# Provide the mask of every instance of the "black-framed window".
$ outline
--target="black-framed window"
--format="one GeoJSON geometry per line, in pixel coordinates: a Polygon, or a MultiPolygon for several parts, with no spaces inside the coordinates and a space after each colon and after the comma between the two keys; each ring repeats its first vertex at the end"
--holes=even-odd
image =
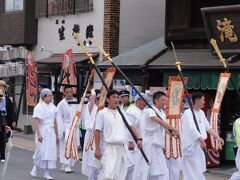
{"type": "Polygon", "coordinates": [[[45,17],[47,16],[47,12],[48,0],[35,0],[35,17],[37,18],[41,17],[45,17]]]}
{"type": "Polygon", "coordinates": [[[24,0],[2,0],[2,12],[3,14],[7,13],[11,13],[22,12],[24,9],[24,0]]]}
{"type": "Polygon", "coordinates": [[[78,14],[80,13],[89,12],[93,11],[93,0],[35,0],[36,5],[35,10],[35,16],[36,18],[43,17],[48,17],[56,15],[78,14]]]}

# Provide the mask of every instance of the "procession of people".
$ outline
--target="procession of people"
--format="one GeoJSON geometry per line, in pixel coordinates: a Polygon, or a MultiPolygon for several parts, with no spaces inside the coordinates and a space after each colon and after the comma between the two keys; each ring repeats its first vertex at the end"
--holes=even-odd
{"type": "MultiPolygon", "coordinates": [[[[181,122],[181,131],[167,122],[166,117],[166,106],[168,95],[161,91],[155,92],[152,96],[152,100],[153,108],[149,108],[146,103],[146,94],[142,93],[135,96],[132,103],[130,103],[130,92],[126,90],[120,92],[116,90],[109,90],[106,95],[106,105],[103,109],[99,109],[100,94],[100,90],[96,89],[92,89],[90,93],[90,99],[82,110],[80,119],[86,128],[86,133],[84,141],[84,146],[82,150],[82,173],[88,177],[88,180],[161,180],[176,180],[180,178],[182,169],[184,180],[205,180],[204,172],[206,171],[206,158],[205,156],[207,132],[211,135],[223,145],[224,141],[210,126],[202,109],[205,102],[203,93],[195,91],[192,95],[193,108],[200,131],[194,123],[193,115],[190,109],[185,110],[182,115],[181,122]],[[182,156],[172,163],[165,156],[165,133],[176,138],[181,139],[181,145],[182,156]],[[123,120],[126,119],[129,126],[136,138],[135,140],[123,120]],[[140,150],[144,151],[150,163],[145,162],[140,150]],[[128,100],[123,103],[123,97],[128,100]]],[[[66,173],[74,173],[72,168],[77,160],[71,159],[66,159],[64,154],[68,135],[71,130],[71,125],[78,105],[68,102],[77,100],[73,96],[73,88],[70,86],[64,86],[64,98],[56,107],[52,102],[52,93],[50,89],[46,88],[42,89],[40,96],[42,99],[34,109],[33,115],[36,127],[36,150],[33,159],[34,165],[30,174],[34,177],[37,175],[37,169],[41,168],[45,170],[44,179],[54,179],[50,174],[50,170],[56,168],[57,154],[57,146],[59,143],[60,153],[60,162],[62,166],[60,170],[66,173]]],[[[79,147],[80,132],[75,134],[75,139],[79,147]]]]}
{"type": "MultiPolygon", "coordinates": [[[[179,119],[176,118],[175,124],[169,118],[169,111],[171,111],[171,101],[174,96],[162,91],[156,91],[151,94],[151,102],[145,93],[138,93],[134,96],[126,89],[119,91],[110,89],[106,91],[104,102],[105,107],[99,107],[104,89],[90,89],[88,99],[83,95],[84,100],[79,103],[74,92],[74,87],[70,85],[64,85],[62,89],[64,97],[56,106],[53,102],[53,92],[45,86],[39,90],[39,100],[33,111],[33,117],[36,131],[35,142],[36,148],[33,157],[33,166],[30,173],[32,177],[37,177],[39,167],[44,170],[44,179],[55,179],[50,174],[51,170],[57,168],[58,154],[58,145],[59,147],[59,160],[61,167],[59,170],[69,174],[74,173],[74,166],[78,159],[73,156],[66,156],[67,147],[69,142],[69,136],[75,128],[73,140],[69,143],[80,148],[80,140],[81,132],[79,128],[80,122],[85,127],[86,131],[82,148],[81,167],[81,173],[88,177],[88,180],[198,180],[206,179],[204,173],[206,170],[206,141],[208,134],[213,138],[214,142],[218,142],[220,147],[224,146],[224,141],[211,125],[203,110],[205,103],[205,95],[201,92],[196,91],[191,94],[191,102],[185,111],[182,107],[183,96],[177,96],[181,111],[179,114],[179,119]],[[78,121],[77,125],[73,126],[76,115],[78,121]],[[179,155],[168,156],[168,152],[179,155]],[[180,142],[174,147],[172,142],[180,142]],[[167,136],[172,138],[170,145],[167,136]]],[[[9,133],[16,125],[16,119],[12,103],[6,93],[6,89],[8,86],[4,81],[0,81],[0,126],[1,162],[5,163],[5,149],[9,133]]],[[[237,146],[239,146],[240,122],[238,118],[233,126],[236,139],[237,146]]],[[[231,180],[236,180],[240,178],[239,171],[232,175],[231,180]]],[[[237,150],[236,161],[237,168],[239,169],[239,150],[237,150]]]]}

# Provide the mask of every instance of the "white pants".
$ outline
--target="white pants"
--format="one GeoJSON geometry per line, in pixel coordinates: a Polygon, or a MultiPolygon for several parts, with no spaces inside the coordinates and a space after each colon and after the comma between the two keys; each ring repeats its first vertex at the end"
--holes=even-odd
{"type": "Polygon", "coordinates": [[[179,180],[180,170],[180,166],[181,160],[180,158],[176,159],[172,159],[172,158],[168,160],[166,160],[166,163],[168,168],[169,174],[169,180],[179,180]]]}
{"type": "Polygon", "coordinates": [[[115,145],[117,144],[106,144],[106,149],[105,149],[101,160],[102,166],[102,168],[99,175],[98,180],[125,180],[127,172],[127,165],[126,167],[127,161],[125,151],[123,145],[124,144],[115,145]]]}
{"type": "Polygon", "coordinates": [[[143,145],[144,148],[143,149],[150,162],[150,165],[148,165],[145,161],[142,156],[140,156],[134,168],[132,180],[169,180],[169,175],[166,163],[165,155],[164,157],[162,146],[157,144],[153,143],[153,137],[151,136],[146,136],[145,139],[145,141],[143,145]]]}
{"type": "Polygon", "coordinates": [[[92,152],[90,148],[88,151],[85,151],[87,144],[89,140],[90,136],[92,132],[92,130],[90,129],[88,129],[85,135],[84,142],[83,154],[82,161],[82,174],[86,175],[87,177],[88,175],[88,180],[97,180],[97,177],[99,173],[98,169],[93,165],[94,163],[94,159],[93,150],[92,152]]]}
{"type": "Polygon", "coordinates": [[[189,155],[184,155],[183,153],[183,179],[186,180],[205,180],[205,177],[203,173],[206,171],[206,162],[205,155],[202,149],[201,148],[199,143],[195,143],[191,154],[189,155]]]}
{"type": "Polygon", "coordinates": [[[233,174],[229,180],[239,180],[240,178],[240,148],[238,148],[237,154],[235,160],[236,166],[238,170],[237,172],[233,173],[233,174]]]}

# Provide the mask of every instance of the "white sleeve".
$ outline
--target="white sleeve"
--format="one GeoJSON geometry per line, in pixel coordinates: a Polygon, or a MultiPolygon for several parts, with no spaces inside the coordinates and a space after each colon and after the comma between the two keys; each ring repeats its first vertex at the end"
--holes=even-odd
{"type": "Polygon", "coordinates": [[[33,118],[43,119],[41,118],[43,118],[42,115],[41,109],[38,104],[34,109],[33,114],[33,118]]]}
{"type": "Polygon", "coordinates": [[[211,127],[206,117],[204,112],[202,110],[202,114],[204,118],[205,127],[206,131],[210,129],[211,127]]]}
{"type": "Polygon", "coordinates": [[[61,105],[61,104],[60,102],[57,106],[58,111],[57,116],[58,131],[59,132],[58,135],[59,133],[59,138],[62,138],[63,136],[63,113],[61,105]]]}
{"type": "Polygon", "coordinates": [[[104,127],[104,113],[100,111],[97,116],[96,119],[96,124],[95,129],[100,130],[98,131],[103,131],[104,127]]]}
{"type": "Polygon", "coordinates": [[[125,115],[123,116],[125,116],[127,121],[130,127],[131,126],[135,123],[135,117],[131,114],[125,113],[125,115]]]}
{"type": "Polygon", "coordinates": [[[146,117],[150,119],[153,117],[156,117],[157,115],[155,111],[153,109],[149,108],[146,110],[146,117]]]}
{"type": "Polygon", "coordinates": [[[191,135],[191,139],[196,140],[201,137],[201,135],[197,129],[195,124],[194,121],[193,116],[191,111],[189,110],[188,112],[184,113],[182,117],[183,125],[185,127],[184,129],[185,131],[189,131],[191,135]]]}

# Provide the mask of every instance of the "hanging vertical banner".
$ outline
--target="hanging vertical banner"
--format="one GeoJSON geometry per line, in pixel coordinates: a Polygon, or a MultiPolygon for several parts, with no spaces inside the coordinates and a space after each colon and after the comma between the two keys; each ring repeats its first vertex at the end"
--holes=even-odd
{"type": "MultiPolygon", "coordinates": [[[[112,67],[111,67],[109,68],[108,68],[105,72],[104,76],[103,76],[106,83],[107,87],[110,87],[113,81],[114,76],[116,72],[116,68],[112,67]]],[[[99,100],[100,100],[98,107],[98,111],[102,110],[105,106],[105,103],[107,92],[106,88],[102,85],[102,87],[100,89],[100,96],[99,100]]],[[[93,130],[89,138],[86,146],[85,151],[92,150],[93,150],[94,140],[94,130],[93,130]]],[[[93,129],[95,129],[95,125],[96,121],[95,120],[93,127],[93,129]]]]}
{"type": "Polygon", "coordinates": [[[91,81],[92,81],[94,74],[94,70],[91,70],[91,73],[88,79],[88,82],[86,88],[82,97],[79,105],[78,106],[76,113],[74,117],[74,119],[71,125],[71,126],[67,139],[65,150],[65,157],[68,159],[72,158],[76,160],[80,160],[79,159],[76,140],[75,136],[76,132],[77,125],[79,124],[80,118],[82,112],[83,106],[88,89],[89,91],[91,81]]]}
{"type": "MultiPolygon", "coordinates": [[[[73,56],[72,49],[70,49],[63,53],[62,58],[62,71],[63,71],[60,83],[63,84],[73,85],[77,85],[77,81],[75,72],[73,56]]],[[[63,86],[61,86],[60,91],[63,92],[63,86]]],[[[75,94],[76,92],[76,88],[73,88],[74,92],[75,94]]]]}
{"type": "MultiPolygon", "coordinates": [[[[229,78],[230,80],[231,73],[221,73],[219,79],[218,84],[217,91],[214,103],[212,110],[210,121],[210,124],[214,131],[219,134],[219,129],[218,131],[219,125],[218,127],[219,114],[221,106],[222,100],[224,96],[228,84],[229,78]]],[[[212,147],[216,150],[220,150],[221,148],[221,147],[220,143],[211,136],[211,141],[212,147]]]]}
{"type": "Polygon", "coordinates": [[[37,67],[35,61],[35,57],[33,53],[31,52],[27,52],[25,58],[27,68],[26,69],[26,97],[27,105],[30,106],[35,106],[37,103],[38,90],[37,79],[37,67]]]}
{"type": "MultiPolygon", "coordinates": [[[[180,123],[182,110],[183,106],[184,88],[180,77],[178,76],[170,76],[168,82],[168,96],[166,110],[166,118],[168,123],[173,127],[180,131],[181,131],[181,127],[180,123]]],[[[172,159],[170,158],[176,159],[180,157],[181,157],[180,139],[169,135],[165,132],[165,145],[164,149],[165,157],[168,159],[172,159]]],[[[184,80],[186,84],[188,79],[186,76],[184,80]]]]}
{"type": "MultiPolygon", "coordinates": [[[[109,67],[105,73],[104,78],[104,79],[106,83],[107,86],[110,87],[113,81],[114,76],[116,72],[116,68],[112,67],[110,67],[110,69],[109,67]]],[[[103,109],[105,106],[105,101],[107,93],[107,91],[103,85],[102,86],[100,89],[100,96],[99,109],[103,109]]]]}

